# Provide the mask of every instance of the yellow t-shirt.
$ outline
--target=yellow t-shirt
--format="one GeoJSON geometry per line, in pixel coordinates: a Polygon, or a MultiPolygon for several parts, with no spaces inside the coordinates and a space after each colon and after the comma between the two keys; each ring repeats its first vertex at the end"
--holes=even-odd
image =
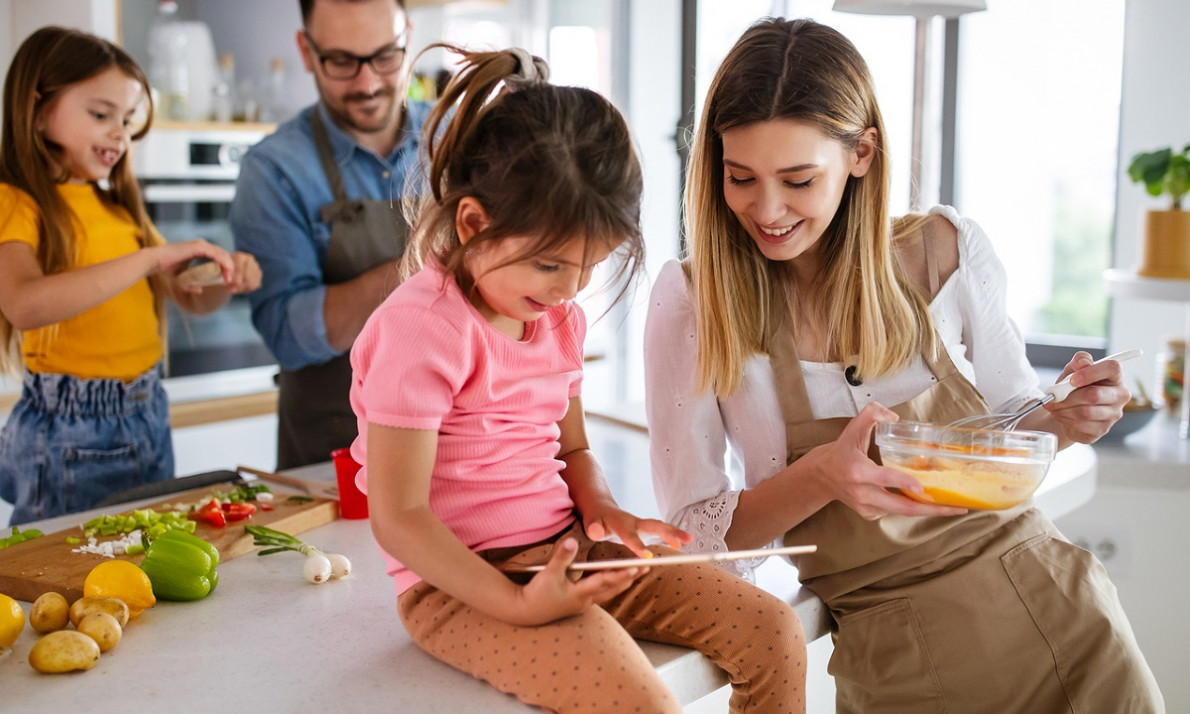
{"type": "MultiPolygon", "coordinates": [[[[23,334],[22,355],[25,366],[31,372],[67,374],[83,378],[116,378],[128,381],[145,372],[161,359],[163,350],[151,287],[146,277],[106,302],[55,325],[27,331],[23,334]]],[[[105,203],[91,184],[59,184],[59,194],[73,211],[77,250],[76,268],[97,264],[129,254],[139,249],[137,226],[122,207],[105,203]]],[[[10,185],[0,183],[0,242],[19,241],[38,249],[41,211],[28,194],[10,185]]]]}

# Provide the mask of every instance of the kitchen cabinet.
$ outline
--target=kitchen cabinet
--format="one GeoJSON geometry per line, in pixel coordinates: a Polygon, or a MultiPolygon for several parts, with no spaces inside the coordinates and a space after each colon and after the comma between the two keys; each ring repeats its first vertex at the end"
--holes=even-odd
{"type": "Polygon", "coordinates": [[[165,387],[169,398],[176,474],[184,475],[243,465],[271,471],[275,467],[277,418],[275,409],[277,393],[273,380],[274,367],[257,367],[166,380],[165,387]]]}
{"type": "Polygon", "coordinates": [[[1185,663],[1190,656],[1190,619],[1187,615],[1186,594],[1190,586],[1190,541],[1186,537],[1186,513],[1190,511],[1190,441],[1178,438],[1178,419],[1160,413],[1149,425],[1120,442],[1095,445],[1099,467],[1097,493],[1086,505],[1055,521],[1059,528],[1073,541],[1098,555],[1111,577],[1140,645],[1161,689],[1168,712],[1190,712],[1190,682],[1185,675],[1185,663]]]}
{"type": "Polygon", "coordinates": [[[173,429],[172,436],[177,474],[183,475],[199,473],[242,465],[272,471],[276,462],[277,418],[275,414],[245,417],[173,429]]]}

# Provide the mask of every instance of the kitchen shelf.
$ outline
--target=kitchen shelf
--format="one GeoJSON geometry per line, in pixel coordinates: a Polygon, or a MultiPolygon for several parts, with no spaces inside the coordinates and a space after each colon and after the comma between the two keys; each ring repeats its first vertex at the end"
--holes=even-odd
{"type": "MultiPolygon", "coordinates": [[[[1104,272],[1106,291],[1110,296],[1180,302],[1186,305],[1186,316],[1185,335],[1190,345],[1190,279],[1151,278],[1140,276],[1131,271],[1116,269],[1109,269],[1104,272]]],[[[1179,436],[1183,439],[1190,439],[1190,395],[1184,387],[1179,409],[1180,415],[1179,436]]]]}
{"type": "Polygon", "coordinates": [[[163,120],[154,119],[151,131],[220,132],[248,132],[270,134],[277,128],[275,123],[239,122],[191,121],[163,120]]]}
{"type": "Polygon", "coordinates": [[[1108,294],[1113,296],[1162,300],[1190,303],[1190,279],[1151,278],[1139,276],[1133,272],[1117,269],[1108,269],[1104,273],[1108,294]]]}

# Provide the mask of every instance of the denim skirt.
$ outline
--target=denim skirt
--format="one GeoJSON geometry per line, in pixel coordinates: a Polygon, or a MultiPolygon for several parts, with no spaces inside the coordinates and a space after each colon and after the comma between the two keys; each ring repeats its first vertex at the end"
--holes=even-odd
{"type": "Polygon", "coordinates": [[[14,505],[10,526],[89,509],[111,495],[142,484],[173,478],[174,462],[169,423],[168,401],[161,382],[162,368],[159,364],[130,382],[117,379],[81,379],[67,374],[26,373],[21,394],[0,434],[0,498],[14,505]]]}

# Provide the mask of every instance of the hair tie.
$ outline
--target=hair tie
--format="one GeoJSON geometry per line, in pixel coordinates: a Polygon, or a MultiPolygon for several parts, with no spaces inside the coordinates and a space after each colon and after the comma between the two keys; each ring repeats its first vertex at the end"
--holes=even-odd
{"type": "Polygon", "coordinates": [[[516,71],[504,80],[505,84],[510,91],[514,92],[525,87],[548,83],[549,67],[545,60],[531,54],[523,48],[510,48],[506,50],[517,59],[518,67],[516,71]]]}

